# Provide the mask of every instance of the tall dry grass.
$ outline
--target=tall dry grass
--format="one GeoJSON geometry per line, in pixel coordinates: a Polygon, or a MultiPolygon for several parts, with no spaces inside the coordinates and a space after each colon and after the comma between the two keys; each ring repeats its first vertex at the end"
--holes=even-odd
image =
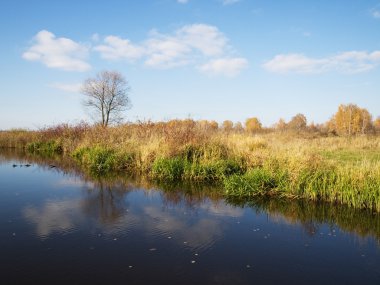
{"type": "Polygon", "coordinates": [[[249,197],[260,195],[276,195],[296,198],[300,197],[315,200],[325,200],[334,203],[342,203],[358,208],[367,208],[380,211],[380,138],[375,136],[341,137],[320,135],[316,132],[271,132],[267,130],[256,134],[239,131],[217,129],[214,122],[198,121],[188,120],[174,120],[167,122],[141,122],[105,128],[83,124],[74,126],[64,125],[33,131],[16,130],[0,133],[0,146],[24,148],[32,152],[48,154],[58,152],[73,156],[84,167],[96,172],[123,171],[136,174],[142,174],[154,179],[165,181],[185,180],[194,181],[218,181],[224,184],[226,196],[249,197]]]}

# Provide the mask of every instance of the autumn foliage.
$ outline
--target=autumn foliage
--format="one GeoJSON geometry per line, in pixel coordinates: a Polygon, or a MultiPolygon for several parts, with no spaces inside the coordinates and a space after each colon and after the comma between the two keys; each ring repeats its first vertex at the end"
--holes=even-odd
{"type": "Polygon", "coordinates": [[[349,135],[365,134],[371,132],[373,128],[372,116],[366,109],[358,107],[357,105],[351,104],[346,105],[340,105],[336,113],[328,123],[329,130],[339,135],[349,135]]]}

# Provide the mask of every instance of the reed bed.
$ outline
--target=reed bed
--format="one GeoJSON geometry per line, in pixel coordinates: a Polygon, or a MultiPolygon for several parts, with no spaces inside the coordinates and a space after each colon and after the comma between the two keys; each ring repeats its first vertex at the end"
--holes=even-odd
{"type": "Polygon", "coordinates": [[[84,168],[96,173],[103,173],[115,171],[144,176],[161,182],[188,181],[210,182],[222,184],[225,196],[239,198],[249,198],[257,196],[276,196],[292,198],[303,198],[316,201],[321,200],[339,204],[345,204],[357,208],[365,208],[380,212],[380,137],[372,136],[341,137],[324,135],[314,132],[278,132],[267,130],[260,133],[250,133],[240,130],[226,131],[216,128],[214,124],[189,120],[162,122],[142,122],[106,128],[81,124],[75,126],[63,125],[43,129],[36,131],[14,130],[0,132],[0,147],[23,148],[29,152],[48,155],[57,153],[72,156],[84,168]]]}

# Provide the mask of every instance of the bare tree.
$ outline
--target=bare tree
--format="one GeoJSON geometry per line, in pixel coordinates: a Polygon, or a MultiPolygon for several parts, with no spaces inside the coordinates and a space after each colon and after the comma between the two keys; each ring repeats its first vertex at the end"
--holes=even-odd
{"type": "Polygon", "coordinates": [[[131,107],[131,103],[129,97],[130,86],[122,74],[115,71],[102,71],[93,78],[89,78],[83,83],[81,91],[86,97],[83,103],[84,105],[93,111],[96,116],[98,121],[100,117],[100,122],[103,127],[107,127],[111,123],[120,122],[122,118],[122,113],[131,107]]]}

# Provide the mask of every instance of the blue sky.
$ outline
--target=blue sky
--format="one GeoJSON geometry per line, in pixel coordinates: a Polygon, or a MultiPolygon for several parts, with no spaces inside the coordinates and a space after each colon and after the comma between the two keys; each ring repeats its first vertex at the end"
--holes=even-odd
{"type": "Polygon", "coordinates": [[[148,119],[161,120],[180,118],[244,121],[248,117],[257,116],[267,127],[282,118],[288,120],[297,113],[304,113],[310,122],[326,122],[341,103],[354,103],[369,110],[375,118],[380,114],[380,0],[355,1],[331,0],[306,1],[226,0],[78,1],[30,1],[10,0],[0,2],[0,30],[2,38],[0,46],[0,129],[23,127],[32,129],[63,122],[76,123],[83,119],[91,120],[81,104],[83,97],[78,91],[82,81],[102,70],[117,70],[124,74],[130,84],[133,108],[126,112],[125,119],[131,121],[148,119]]]}

